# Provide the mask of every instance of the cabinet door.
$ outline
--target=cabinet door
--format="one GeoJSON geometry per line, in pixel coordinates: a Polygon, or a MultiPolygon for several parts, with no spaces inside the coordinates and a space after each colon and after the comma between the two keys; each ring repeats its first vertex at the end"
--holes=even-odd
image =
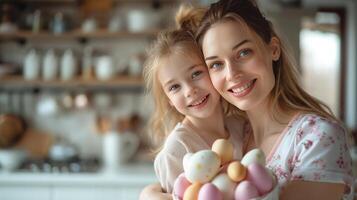
{"type": "Polygon", "coordinates": [[[55,186],[53,190],[52,199],[53,200],[97,200],[101,199],[110,200],[118,200],[122,199],[121,196],[121,189],[113,186],[55,186]]]}
{"type": "Polygon", "coordinates": [[[134,187],[122,188],[121,191],[122,191],[121,194],[121,198],[119,199],[126,200],[138,200],[139,198],[140,193],[141,191],[144,187],[144,186],[142,187],[134,187]]]}
{"type": "Polygon", "coordinates": [[[3,200],[51,200],[51,189],[48,185],[48,187],[44,186],[27,186],[29,185],[23,186],[7,186],[1,185],[0,188],[0,199],[3,200]]]}

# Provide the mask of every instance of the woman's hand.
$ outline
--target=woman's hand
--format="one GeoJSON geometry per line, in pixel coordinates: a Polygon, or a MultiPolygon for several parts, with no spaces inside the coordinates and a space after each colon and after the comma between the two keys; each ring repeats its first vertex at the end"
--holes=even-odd
{"type": "Polygon", "coordinates": [[[155,184],[151,184],[145,187],[142,191],[139,198],[141,200],[171,200],[173,199],[171,194],[163,192],[161,187],[159,183],[153,183],[155,184]]]}

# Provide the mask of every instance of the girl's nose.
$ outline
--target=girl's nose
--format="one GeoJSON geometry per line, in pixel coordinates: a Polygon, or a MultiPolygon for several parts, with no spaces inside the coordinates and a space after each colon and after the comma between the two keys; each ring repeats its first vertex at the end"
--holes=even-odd
{"type": "Polygon", "coordinates": [[[193,85],[187,85],[185,91],[186,97],[190,97],[194,96],[197,92],[197,88],[193,85]]]}
{"type": "Polygon", "coordinates": [[[239,68],[236,63],[232,62],[228,62],[227,65],[226,70],[227,68],[226,73],[226,77],[227,81],[235,81],[241,76],[241,72],[239,68]]]}

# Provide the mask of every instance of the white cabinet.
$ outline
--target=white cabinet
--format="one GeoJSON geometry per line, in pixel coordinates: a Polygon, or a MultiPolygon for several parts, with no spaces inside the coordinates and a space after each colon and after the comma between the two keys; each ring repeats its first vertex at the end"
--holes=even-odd
{"type": "Polygon", "coordinates": [[[145,186],[138,188],[130,188],[122,189],[121,196],[120,200],[137,200],[139,199],[139,195],[141,191],[144,187],[145,186]]]}
{"type": "Polygon", "coordinates": [[[27,186],[29,185],[23,186],[16,186],[8,185],[10,186],[2,185],[0,187],[0,199],[3,200],[27,200],[31,199],[36,200],[50,200],[51,198],[51,187],[47,186],[27,186]]]}
{"type": "Polygon", "coordinates": [[[99,200],[103,199],[108,200],[137,200],[141,191],[144,186],[140,187],[134,187],[102,186],[94,185],[92,186],[52,186],[54,187],[46,186],[21,186],[23,187],[15,186],[0,186],[0,190],[1,200],[99,200]]]}
{"type": "Polygon", "coordinates": [[[96,200],[102,199],[109,200],[116,200],[123,199],[122,197],[121,199],[123,189],[116,187],[109,187],[95,186],[73,187],[74,186],[70,187],[60,186],[62,187],[57,187],[53,188],[53,193],[52,198],[51,200],[96,200]]]}
{"type": "Polygon", "coordinates": [[[147,165],[136,164],[123,167],[116,173],[85,173],[81,174],[41,173],[10,173],[4,174],[0,173],[0,200],[102,200],[138,200],[141,190],[147,185],[151,183],[157,182],[152,163],[147,165]]]}

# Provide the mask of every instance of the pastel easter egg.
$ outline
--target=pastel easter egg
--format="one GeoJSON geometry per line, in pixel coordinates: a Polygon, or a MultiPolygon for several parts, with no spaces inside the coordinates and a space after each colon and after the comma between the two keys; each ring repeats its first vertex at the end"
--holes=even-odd
{"type": "Polygon", "coordinates": [[[245,154],[241,161],[241,165],[242,164],[247,167],[248,166],[252,163],[256,163],[256,162],[262,165],[263,166],[265,166],[266,163],[265,162],[266,158],[264,152],[262,150],[258,149],[254,149],[245,154]]]}
{"type": "Polygon", "coordinates": [[[253,163],[248,166],[248,171],[247,180],[251,181],[255,186],[257,189],[260,195],[262,195],[268,193],[273,188],[274,184],[274,180],[271,175],[264,166],[261,165],[257,163],[253,163]]]}
{"type": "Polygon", "coordinates": [[[212,151],[213,151],[218,154],[221,160],[221,163],[222,165],[229,162],[233,159],[233,153],[234,151],[232,143],[228,140],[224,139],[218,139],[213,143],[212,147],[212,151]]]}
{"type": "Polygon", "coordinates": [[[223,200],[223,196],[221,192],[216,186],[211,183],[205,183],[201,188],[199,192],[198,199],[199,200],[223,200]]]}
{"type": "Polygon", "coordinates": [[[243,165],[238,161],[234,161],[229,164],[227,169],[227,173],[229,177],[230,178],[234,181],[237,182],[241,181],[246,177],[247,171],[246,167],[243,165]]]}
{"type": "Polygon", "coordinates": [[[197,182],[195,183],[194,183],[188,187],[184,193],[183,200],[196,200],[198,199],[198,195],[201,187],[203,185],[197,182]]]}
{"type": "Polygon", "coordinates": [[[230,179],[227,174],[223,173],[222,174],[218,174],[211,182],[213,184],[222,192],[224,200],[232,200],[234,197],[234,191],[237,184],[230,179]]]}
{"type": "Polygon", "coordinates": [[[183,165],[184,171],[187,171],[188,165],[190,159],[193,154],[194,153],[186,153],[184,157],[183,158],[183,165]]]}
{"type": "Polygon", "coordinates": [[[192,155],[188,163],[187,168],[185,171],[185,176],[191,183],[198,182],[202,183],[203,184],[208,182],[218,173],[220,165],[220,160],[217,154],[214,152],[210,150],[201,150],[192,155]]]}
{"type": "Polygon", "coordinates": [[[257,189],[254,185],[254,184],[249,181],[245,180],[241,182],[240,182],[236,188],[234,194],[234,196],[235,200],[247,200],[259,197],[259,194],[257,189]]]}
{"type": "Polygon", "coordinates": [[[185,177],[183,172],[176,179],[173,186],[173,194],[174,196],[180,198],[178,199],[182,199],[186,190],[191,184],[185,177]]]}

